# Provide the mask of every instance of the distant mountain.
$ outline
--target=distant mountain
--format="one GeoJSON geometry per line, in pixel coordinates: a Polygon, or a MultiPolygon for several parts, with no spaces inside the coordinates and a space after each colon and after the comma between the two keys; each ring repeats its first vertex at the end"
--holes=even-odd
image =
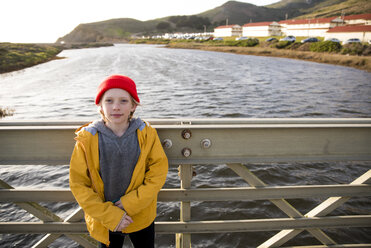
{"type": "Polygon", "coordinates": [[[126,40],[134,33],[141,33],[150,32],[156,30],[156,26],[160,21],[153,20],[144,22],[135,19],[125,18],[121,18],[119,19],[113,19],[105,21],[92,23],[82,24],[78,25],[73,31],[61,38],[59,38],[57,42],[63,41],[67,43],[86,42],[118,42],[126,40]]]}
{"type": "Polygon", "coordinates": [[[355,14],[371,13],[371,0],[281,0],[280,2],[265,6],[256,6],[251,4],[235,1],[229,1],[222,5],[213,9],[195,15],[187,16],[171,16],[142,22],[138,20],[127,18],[114,19],[100,22],[81,24],[68,34],[58,39],[57,42],[63,41],[67,43],[96,42],[122,42],[126,41],[133,35],[149,35],[168,32],[203,32],[204,30],[211,31],[217,26],[228,24],[238,24],[242,25],[250,22],[277,21],[296,18],[297,19],[323,17],[338,16],[342,14],[348,15],[355,14]]]}
{"type": "Polygon", "coordinates": [[[328,17],[344,15],[349,15],[362,14],[371,13],[371,0],[348,0],[344,1],[338,0],[328,0],[319,3],[315,5],[300,9],[302,15],[295,17],[300,19],[309,18],[315,18],[328,17]]]}
{"type": "Polygon", "coordinates": [[[211,10],[198,14],[200,16],[206,17],[210,19],[211,23],[222,25],[225,25],[228,19],[228,24],[240,24],[240,25],[251,22],[274,21],[284,19],[285,14],[279,9],[265,7],[261,7],[251,4],[235,1],[229,1],[222,5],[211,10]]]}
{"type": "Polygon", "coordinates": [[[296,19],[328,17],[344,15],[351,15],[358,14],[371,13],[371,1],[367,0],[281,0],[280,2],[265,6],[268,8],[278,9],[287,13],[289,19],[296,18],[296,19]]]}

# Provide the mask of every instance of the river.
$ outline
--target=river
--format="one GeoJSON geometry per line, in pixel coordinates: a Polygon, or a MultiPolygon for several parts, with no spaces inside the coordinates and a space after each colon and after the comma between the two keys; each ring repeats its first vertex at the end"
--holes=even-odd
{"type": "MultiPolygon", "coordinates": [[[[316,118],[371,118],[371,73],[346,67],[281,58],[262,57],[186,49],[168,49],[161,46],[120,44],[112,47],[66,50],[59,55],[66,59],[56,60],[18,71],[0,75],[0,107],[9,107],[15,110],[14,115],[3,120],[49,119],[66,120],[76,119],[88,121],[99,117],[94,101],[97,86],[107,76],[118,73],[128,75],[136,81],[142,105],[136,110],[136,116],[143,118],[316,118]]],[[[339,163],[305,163],[247,164],[248,168],[269,185],[326,184],[349,183],[371,168],[371,162],[343,162],[339,163]]],[[[194,220],[275,218],[287,217],[268,201],[243,201],[239,202],[195,202],[192,206],[192,216],[194,220]]],[[[11,166],[0,165],[1,179],[15,187],[68,187],[68,165],[54,166],[11,166]]],[[[192,235],[192,247],[255,247],[270,237],[275,232],[258,232],[254,233],[241,233],[192,235]]],[[[197,175],[192,182],[192,187],[231,187],[247,185],[224,165],[195,166],[197,175]]],[[[352,243],[371,242],[371,228],[325,229],[327,234],[339,243],[352,243]]],[[[331,214],[370,214],[371,198],[353,198],[331,214]]],[[[0,247],[29,247],[40,239],[40,235],[7,235],[0,235],[0,247]]],[[[37,221],[37,219],[20,210],[12,204],[1,204],[0,221],[37,221]]],[[[159,203],[158,220],[179,220],[178,203],[159,203]]],[[[64,218],[76,208],[76,204],[66,203],[43,204],[64,218]]],[[[324,199],[289,200],[296,207],[304,214],[324,199]]],[[[305,232],[285,245],[318,244],[318,242],[305,232]]],[[[175,235],[157,235],[157,247],[175,247],[175,235]]],[[[180,187],[176,168],[171,167],[166,184],[168,188],[180,187]]],[[[78,247],[66,238],[60,238],[49,247],[78,247]]]]}

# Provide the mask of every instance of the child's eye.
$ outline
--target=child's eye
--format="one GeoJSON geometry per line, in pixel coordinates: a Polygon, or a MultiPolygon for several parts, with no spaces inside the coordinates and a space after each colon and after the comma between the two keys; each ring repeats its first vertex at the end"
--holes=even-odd
{"type": "Polygon", "coordinates": [[[124,103],[128,102],[128,100],[124,99],[122,99],[121,102],[124,103]]]}
{"type": "Polygon", "coordinates": [[[113,101],[110,99],[106,99],[105,102],[110,103],[113,101]]]}

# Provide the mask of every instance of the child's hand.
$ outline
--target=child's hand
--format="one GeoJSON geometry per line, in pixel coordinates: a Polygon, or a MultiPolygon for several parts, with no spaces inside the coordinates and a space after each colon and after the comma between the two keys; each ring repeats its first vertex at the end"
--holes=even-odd
{"type": "Polygon", "coordinates": [[[124,210],[123,206],[121,202],[121,200],[119,200],[115,202],[115,206],[116,206],[124,210]]]}
{"type": "Polygon", "coordinates": [[[121,231],[131,224],[132,222],[133,224],[133,221],[130,216],[129,216],[125,213],[118,225],[116,227],[114,231],[116,232],[117,231],[121,231]]]}

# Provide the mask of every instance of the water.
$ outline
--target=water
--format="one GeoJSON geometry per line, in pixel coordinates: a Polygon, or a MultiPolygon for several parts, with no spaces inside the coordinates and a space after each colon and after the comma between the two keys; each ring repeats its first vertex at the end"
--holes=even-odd
{"type": "Polygon", "coordinates": [[[371,117],[371,88],[370,73],[350,68],[281,58],[272,58],[192,50],[177,50],[145,45],[116,45],[118,46],[95,49],[67,50],[59,54],[67,59],[53,61],[24,70],[0,75],[0,106],[7,106],[15,109],[15,115],[6,119],[32,119],[36,118],[69,119],[95,118],[97,111],[93,102],[98,84],[106,77],[115,73],[125,74],[133,78],[138,85],[139,96],[143,104],[137,113],[144,118],[200,117],[199,118],[215,117],[220,118],[229,117],[371,117]]]}
{"type": "MultiPolygon", "coordinates": [[[[144,118],[248,118],[305,117],[356,118],[371,117],[371,88],[370,73],[350,68],[288,59],[260,57],[194,50],[181,50],[167,49],[160,46],[138,45],[118,45],[111,47],[63,51],[60,55],[67,58],[53,61],[20,71],[0,75],[0,106],[14,108],[15,115],[4,120],[19,120],[24,119],[91,120],[99,117],[94,101],[97,86],[106,77],[115,73],[128,75],[136,81],[142,106],[137,109],[136,115],[144,118]]],[[[371,168],[371,162],[343,162],[339,163],[314,163],[247,164],[247,167],[269,185],[332,184],[349,183],[371,168]]],[[[192,220],[275,218],[287,217],[269,201],[240,201],[236,202],[192,202],[192,220]]],[[[56,167],[39,165],[31,166],[8,166],[0,165],[1,179],[15,187],[45,188],[49,187],[68,188],[68,164],[56,167]]],[[[192,247],[255,247],[272,236],[276,232],[257,232],[253,233],[208,234],[192,235],[192,247]]],[[[248,185],[224,165],[195,165],[197,175],[192,182],[192,187],[235,187],[248,185]]],[[[371,242],[370,228],[325,229],[328,235],[339,243],[360,243],[371,242]]],[[[353,198],[330,215],[357,214],[370,214],[371,198],[353,198]]],[[[28,247],[36,243],[42,236],[37,235],[0,235],[0,247],[28,247]]],[[[1,204],[0,221],[39,221],[11,204],[1,204]]],[[[159,203],[158,220],[174,221],[179,219],[179,203],[159,203]]],[[[66,203],[43,204],[63,218],[73,212],[77,204],[66,203]]],[[[325,199],[289,200],[303,215],[325,199]]],[[[303,233],[284,245],[319,244],[307,232],[303,233]]],[[[157,235],[157,247],[175,247],[175,235],[157,235]]],[[[176,167],[171,167],[165,187],[170,188],[180,187],[176,167]]],[[[75,243],[66,238],[60,238],[49,247],[78,247],[75,243]]]]}

